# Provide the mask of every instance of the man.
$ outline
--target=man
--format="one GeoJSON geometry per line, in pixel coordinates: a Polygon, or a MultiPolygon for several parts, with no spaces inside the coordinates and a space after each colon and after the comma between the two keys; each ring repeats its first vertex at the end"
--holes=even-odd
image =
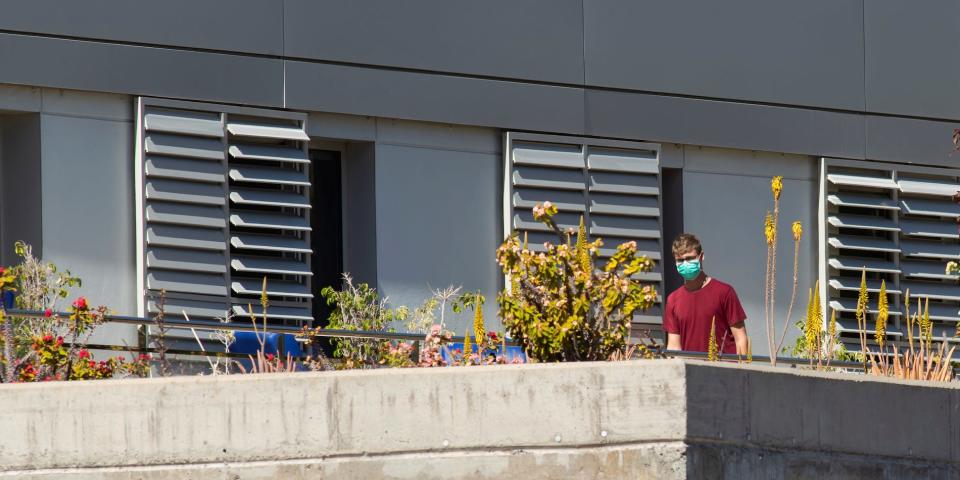
{"type": "Polygon", "coordinates": [[[706,275],[702,268],[704,256],[700,241],[693,235],[685,233],[678,236],[671,246],[678,272],[686,283],[668,296],[665,308],[663,326],[668,335],[667,348],[671,350],[708,352],[711,322],[715,325],[716,340],[720,353],[747,355],[748,343],[744,322],[746,315],[734,289],[729,285],[706,275]]]}

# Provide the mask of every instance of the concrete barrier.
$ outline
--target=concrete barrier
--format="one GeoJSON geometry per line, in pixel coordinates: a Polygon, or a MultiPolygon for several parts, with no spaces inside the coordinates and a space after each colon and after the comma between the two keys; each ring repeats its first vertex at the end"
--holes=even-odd
{"type": "Polygon", "coordinates": [[[394,370],[6,385],[0,388],[0,477],[105,479],[402,478],[681,478],[930,477],[960,477],[960,388],[874,379],[869,377],[673,360],[627,362],[394,370]]]}

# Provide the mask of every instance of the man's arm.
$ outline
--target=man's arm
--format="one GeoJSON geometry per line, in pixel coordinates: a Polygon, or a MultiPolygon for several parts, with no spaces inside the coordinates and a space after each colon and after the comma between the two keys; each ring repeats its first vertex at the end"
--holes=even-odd
{"type": "Polygon", "coordinates": [[[667,350],[681,350],[681,345],[680,334],[668,333],[667,342],[667,350]]]}
{"type": "MultiPolygon", "coordinates": [[[[741,322],[736,325],[730,327],[736,346],[737,354],[745,356],[749,351],[748,338],[744,322],[741,322]]],[[[679,343],[679,336],[677,336],[678,345],[679,343]]]]}

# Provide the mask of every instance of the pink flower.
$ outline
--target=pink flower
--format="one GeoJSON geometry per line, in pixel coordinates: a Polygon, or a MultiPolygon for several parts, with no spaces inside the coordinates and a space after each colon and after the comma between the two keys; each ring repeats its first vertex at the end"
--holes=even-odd
{"type": "Polygon", "coordinates": [[[429,332],[433,335],[437,335],[440,333],[441,327],[439,324],[435,324],[431,326],[431,332],[429,332]]]}
{"type": "Polygon", "coordinates": [[[80,296],[73,302],[72,306],[76,309],[81,310],[85,310],[89,308],[88,303],[86,298],[82,296],[80,296]]]}

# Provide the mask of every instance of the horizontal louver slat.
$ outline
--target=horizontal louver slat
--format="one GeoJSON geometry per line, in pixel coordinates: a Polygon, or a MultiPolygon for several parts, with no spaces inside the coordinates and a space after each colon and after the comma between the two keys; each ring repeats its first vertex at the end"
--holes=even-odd
{"type": "Polygon", "coordinates": [[[303,150],[284,147],[264,145],[253,145],[233,144],[228,149],[230,156],[237,159],[295,163],[300,164],[308,164],[311,162],[303,150]]]}
{"type": "Polygon", "coordinates": [[[558,210],[562,211],[585,212],[582,192],[578,191],[550,190],[527,188],[516,188],[513,192],[513,199],[512,206],[516,208],[531,209],[538,204],[548,201],[557,206],[558,210]]]}
{"type": "Polygon", "coordinates": [[[900,269],[897,268],[895,263],[891,261],[887,261],[871,259],[867,259],[852,257],[836,257],[828,259],[828,264],[833,268],[840,270],[851,271],[860,271],[864,269],[869,272],[900,273],[900,269]]]}
{"type": "Polygon", "coordinates": [[[164,223],[212,228],[226,228],[226,222],[222,208],[218,207],[161,202],[150,202],[145,209],[145,216],[147,221],[153,223],[164,223]]]}
{"type": "Polygon", "coordinates": [[[588,188],[589,192],[608,193],[616,193],[640,195],[659,195],[659,181],[656,176],[642,175],[632,175],[609,172],[596,172],[592,171],[588,173],[588,188]]]}
{"type": "Polygon", "coordinates": [[[648,196],[633,196],[609,194],[598,193],[590,196],[589,200],[591,213],[633,216],[658,217],[660,213],[658,197],[648,196]]]}
{"type": "Polygon", "coordinates": [[[933,180],[921,179],[902,179],[898,182],[901,192],[909,194],[919,194],[952,197],[958,192],[958,186],[955,181],[949,182],[945,182],[933,180]]]}
{"type": "MultiPolygon", "coordinates": [[[[857,308],[857,302],[856,298],[844,298],[833,300],[829,302],[830,307],[838,312],[856,312],[857,308]]],[[[876,308],[876,303],[868,304],[867,311],[870,315],[876,315],[880,312],[876,308]]],[[[888,312],[890,316],[901,316],[902,312],[891,309],[888,312]]]]}
{"type": "Polygon", "coordinates": [[[219,114],[211,112],[206,112],[182,110],[148,109],[144,117],[145,130],[152,131],[221,138],[223,134],[223,128],[219,114]]]}
{"type": "Polygon", "coordinates": [[[885,252],[896,253],[901,252],[893,240],[874,237],[847,235],[840,235],[828,238],[828,242],[833,248],[867,251],[885,252]]]}
{"type": "MultiPolygon", "coordinates": [[[[941,300],[956,301],[960,302],[960,289],[953,283],[930,282],[910,281],[905,281],[901,283],[901,288],[905,290],[909,290],[912,299],[928,297],[932,299],[941,300]]],[[[915,304],[910,306],[915,309],[915,304]]]]}
{"type": "Polygon", "coordinates": [[[225,277],[221,275],[160,270],[152,270],[147,275],[147,288],[153,290],[164,290],[172,292],[213,295],[226,295],[225,277]]]}
{"type": "Polygon", "coordinates": [[[237,227],[252,228],[264,228],[284,230],[305,231],[311,230],[308,220],[304,217],[284,214],[268,214],[257,212],[232,210],[230,217],[230,224],[237,227]]]}
{"type": "Polygon", "coordinates": [[[241,249],[285,252],[300,253],[310,253],[312,252],[306,239],[300,238],[274,235],[254,234],[234,234],[231,238],[231,245],[236,248],[241,249]]]}
{"type": "Polygon", "coordinates": [[[513,152],[513,162],[517,165],[524,165],[565,168],[581,169],[585,166],[580,146],[574,145],[548,144],[530,144],[516,143],[513,152]]]}
{"type": "Polygon", "coordinates": [[[659,174],[659,163],[656,151],[628,151],[590,147],[587,159],[588,167],[592,171],[624,172],[655,175],[659,174]]]}
{"type": "Polygon", "coordinates": [[[222,186],[217,185],[175,181],[169,180],[148,180],[145,186],[145,195],[148,200],[155,200],[208,205],[225,205],[222,186]]]}
{"type": "Polygon", "coordinates": [[[659,223],[656,218],[639,218],[621,217],[606,215],[592,215],[590,219],[589,234],[595,237],[613,236],[618,237],[645,238],[660,238],[659,223]]]}
{"type": "Polygon", "coordinates": [[[225,251],[226,245],[222,231],[208,229],[184,227],[165,225],[149,225],[146,230],[146,241],[149,246],[157,246],[178,247],[196,249],[225,251]]]}
{"type": "Polygon", "coordinates": [[[282,140],[305,141],[309,141],[309,137],[301,127],[260,124],[237,122],[228,122],[227,129],[230,134],[239,136],[282,140]]]}
{"type": "MultiPolygon", "coordinates": [[[[856,277],[836,277],[829,280],[830,287],[838,291],[859,291],[861,279],[856,277]]],[[[880,291],[881,283],[879,280],[873,280],[867,280],[867,291],[871,293],[877,293],[880,291]]],[[[901,290],[896,288],[891,282],[886,285],[888,294],[893,295],[902,293],[901,290]]]]}
{"type": "Polygon", "coordinates": [[[225,178],[222,165],[218,163],[168,157],[148,157],[145,163],[145,174],[152,178],[163,178],[201,182],[222,183],[225,178]]]}
{"type": "Polygon", "coordinates": [[[827,200],[831,205],[852,207],[871,208],[881,210],[888,210],[895,211],[901,209],[891,197],[880,195],[873,195],[861,193],[838,192],[827,195],[827,200]]]}
{"type": "Polygon", "coordinates": [[[146,153],[151,154],[193,158],[217,161],[222,161],[225,157],[221,140],[150,133],[145,136],[144,143],[144,149],[146,153]]]}
{"type": "Polygon", "coordinates": [[[309,209],[311,206],[306,196],[302,194],[284,191],[272,190],[259,190],[235,188],[230,191],[230,200],[239,205],[254,205],[280,207],[288,207],[309,209]]]}
{"type": "Polygon", "coordinates": [[[868,187],[886,189],[899,189],[898,185],[891,177],[878,177],[838,174],[828,174],[827,177],[828,182],[837,185],[863,187],[868,187]]]}
{"type": "Polygon", "coordinates": [[[251,257],[234,255],[231,261],[231,266],[235,271],[242,272],[267,273],[274,274],[301,275],[310,276],[312,273],[308,265],[302,261],[287,259],[268,257],[251,257]]]}
{"type": "MultiPolygon", "coordinates": [[[[178,317],[185,313],[192,319],[205,319],[226,318],[228,313],[227,304],[223,301],[203,301],[175,298],[168,297],[165,298],[164,307],[165,313],[178,317]]],[[[148,302],[147,311],[152,314],[159,312],[159,307],[156,300],[152,299],[148,302]]]]}
{"type": "Polygon", "coordinates": [[[955,218],[960,215],[960,206],[949,200],[918,199],[916,198],[901,198],[900,203],[904,212],[908,214],[914,215],[955,218]]]}
{"type": "Polygon", "coordinates": [[[903,218],[900,222],[901,229],[903,234],[912,236],[933,238],[950,239],[959,239],[956,225],[952,223],[926,220],[922,220],[911,218],[903,218]]]}
{"type": "MultiPolygon", "coordinates": [[[[267,319],[288,319],[306,321],[314,320],[308,308],[304,308],[280,306],[274,306],[270,305],[267,309],[267,319]]],[[[235,316],[243,318],[249,318],[251,309],[254,316],[258,318],[262,318],[262,308],[258,305],[250,304],[246,305],[240,304],[232,306],[232,311],[235,316]]]]}
{"type": "Polygon", "coordinates": [[[306,173],[297,170],[257,167],[244,165],[231,167],[229,173],[230,179],[241,182],[282,185],[305,186],[310,186],[309,178],[306,173]]]}
{"type": "Polygon", "coordinates": [[[517,167],[512,175],[513,185],[521,187],[582,191],[584,187],[582,171],[576,170],[571,170],[549,169],[534,167],[517,167]]]}
{"type": "Polygon", "coordinates": [[[830,215],[827,220],[829,224],[839,228],[846,228],[870,230],[900,231],[900,229],[893,220],[887,218],[862,215],[846,214],[830,215]]]}
{"type": "MultiPolygon", "coordinates": [[[[290,297],[309,298],[313,297],[307,286],[294,282],[273,280],[275,281],[268,281],[267,294],[272,295],[290,297]]],[[[234,278],[230,287],[234,293],[242,295],[260,295],[262,288],[262,280],[258,279],[250,279],[234,278]]]]}
{"type": "Polygon", "coordinates": [[[934,261],[903,261],[901,264],[901,269],[905,277],[944,280],[953,280],[957,277],[945,273],[945,268],[943,263],[934,261]]]}
{"type": "Polygon", "coordinates": [[[925,241],[918,239],[906,239],[901,241],[901,248],[905,256],[919,258],[941,259],[945,262],[949,260],[960,260],[960,246],[955,243],[942,243],[934,241],[925,241]]]}
{"type": "Polygon", "coordinates": [[[226,262],[224,254],[220,252],[165,248],[151,248],[147,253],[147,266],[151,268],[179,270],[212,273],[226,273],[226,262]]]}

